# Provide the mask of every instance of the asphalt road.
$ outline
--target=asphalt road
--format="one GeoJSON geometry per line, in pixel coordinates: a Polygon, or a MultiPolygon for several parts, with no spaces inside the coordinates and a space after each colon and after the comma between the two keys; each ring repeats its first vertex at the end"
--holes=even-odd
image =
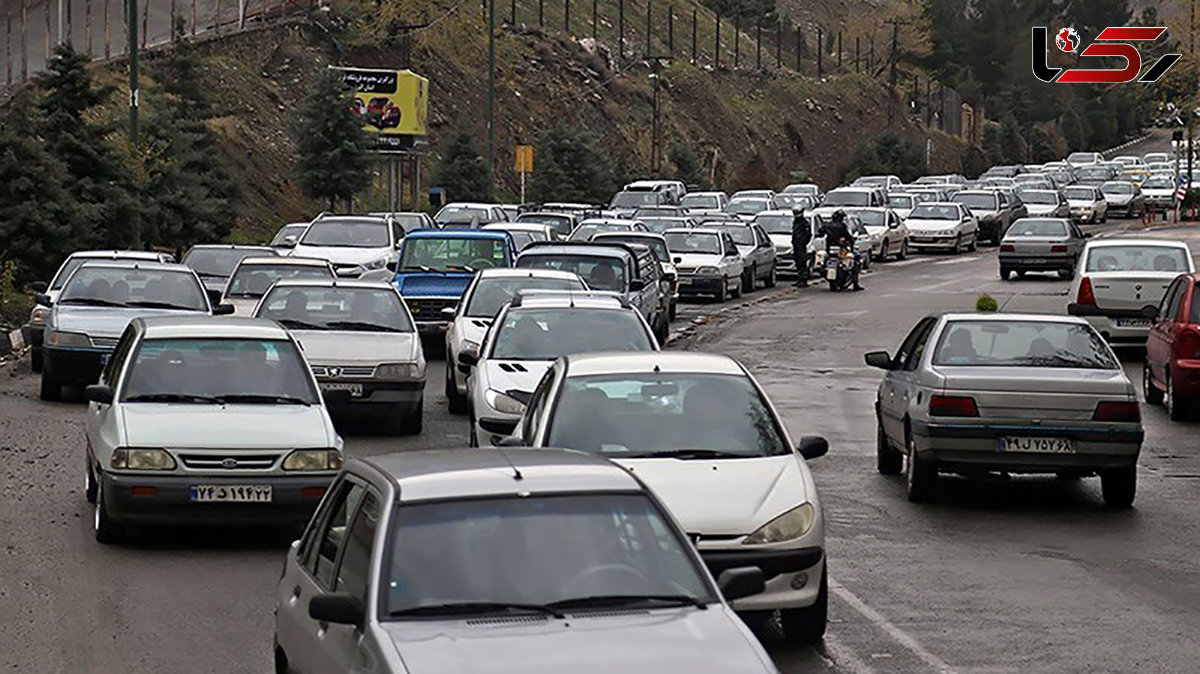
{"type": "MultiPolygon", "coordinates": [[[[1008,310],[1062,312],[1067,282],[1043,276],[1005,284],[999,278],[992,251],[959,256],[924,256],[882,266],[864,278],[867,293],[830,293],[823,287],[761,291],[738,303],[687,305],[678,327],[695,326],[672,347],[728,352],[748,364],[776,402],[794,437],[817,433],[830,439],[831,454],[811,463],[827,510],[832,593],[829,635],[820,647],[785,644],[769,625],[757,627],[783,672],[1070,671],[1194,671],[1200,615],[1200,563],[1194,554],[1200,541],[1200,460],[1194,454],[1196,426],[1169,423],[1162,409],[1144,409],[1147,432],[1136,508],[1123,513],[1104,510],[1095,479],[1076,483],[1034,478],[973,482],[947,477],[935,504],[918,506],[904,500],[902,481],[874,473],[872,401],[880,374],[862,365],[861,353],[878,348],[893,350],[921,314],[938,309],[971,309],[978,292],[989,292],[1008,310]]],[[[23,364],[0,370],[0,647],[0,669],[19,672],[269,672],[272,595],[290,532],[170,530],[143,537],[127,547],[99,546],[92,537],[91,511],[82,494],[83,405],[37,401],[36,380],[23,364]]],[[[430,366],[424,434],[414,439],[373,436],[363,428],[345,429],[349,454],[360,455],[466,444],[466,421],[446,414],[440,390],[442,362],[430,366]]],[[[1126,368],[1136,379],[1140,355],[1131,353],[1126,368]]]]}

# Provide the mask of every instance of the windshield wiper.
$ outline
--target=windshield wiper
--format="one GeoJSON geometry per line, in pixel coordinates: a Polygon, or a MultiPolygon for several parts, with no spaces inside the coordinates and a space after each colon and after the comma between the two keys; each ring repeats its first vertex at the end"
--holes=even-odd
{"type": "Polygon", "coordinates": [[[565,618],[562,612],[548,605],[502,602],[493,602],[478,601],[474,602],[458,602],[426,605],[393,611],[389,612],[389,617],[413,617],[463,615],[476,615],[503,612],[522,611],[547,614],[559,619],[565,618]]]}
{"type": "Polygon", "coordinates": [[[476,269],[468,265],[447,265],[447,269],[452,271],[456,270],[460,270],[465,271],[471,273],[475,273],[476,269]]]}
{"type": "Polygon", "coordinates": [[[404,332],[392,326],[360,321],[331,321],[324,326],[331,329],[343,329],[365,331],[398,332],[404,332]]]}
{"type": "Polygon", "coordinates": [[[194,394],[176,393],[153,393],[137,395],[126,398],[124,402],[161,402],[165,403],[174,402],[181,402],[203,404],[222,404],[222,400],[218,398],[210,396],[194,394]]]}
{"type": "Polygon", "coordinates": [[[327,329],[326,326],[307,322],[295,319],[275,319],[286,328],[306,330],[323,330],[327,329]]]}
{"type": "Polygon", "coordinates": [[[709,608],[702,599],[687,595],[594,595],[582,597],[564,599],[549,603],[547,606],[554,608],[570,609],[608,607],[647,603],[658,603],[674,605],[691,605],[703,610],[709,608]]]}
{"type": "Polygon", "coordinates": [[[193,311],[201,311],[202,309],[198,307],[182,305],[166,302],[143,300],[129,302],[127,306],[132,306],[150,308],[175,309],[193,311]]]}
{"type": "Polygon", "coordinates": [[[670,450],[623,454],[616,458],[674,458],[682,460],[709,459],[737,459],[754,458],[749,455],[739,453],[707,449],[676,449],[670,450]]]}
{"type": "Polygon", "coordinates": [[[129,306],[124,303],[97,297],[72,297],[60,300],[59,304],[76,304],[94,306],[117,307],[124,307],[129,306]]]}
{"type": "Polygon", "coordinates": [[[425,265],[405,265],[400,268],[402,272],[403,271],[420,271],[424,273],[434,273],[435,270],[425,265]]]}
{"type": "Polygon", "coordinates": [[[225,402],[255,404],[296,404],[308,407],[313,404],[308,401],[294,396],[267,394],[226,394],[218,397],[218,400],[225,402]]]}

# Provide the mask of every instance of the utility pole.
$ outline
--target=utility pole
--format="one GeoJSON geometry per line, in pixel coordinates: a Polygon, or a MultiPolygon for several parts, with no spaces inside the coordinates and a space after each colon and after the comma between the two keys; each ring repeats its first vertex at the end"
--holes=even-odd
{"type": "Polygon", "coordinates": [[[888,128],[891,129],[894,123],[895,112],[897,75],[897,55],[898,31],[899,25],[903,22],[898,19],[894,18],[884,22],[892,24],[892,38],[891,51],[889,57],[889,90],[888,113],[888,128]]]}
{"type": "Polygon", "coordinates": [[[488,0],[488,24],[489,28],[488,43],[488,73],[487,106],[487,146],[486,150],[488,185],[489,189],[494,189],[495,155],[495,35],[496,30],[495,21],[495,0],[488,0]]]}
{"type": "Polygon", "coordinates": [[[1195,119],[1194,107],[1196,101],[1194,97],[1198,87],[1197,78],[1195,43],[1195,37],[1196,29],[1195,20],[1196,0],[1189,0],[1189,39],[1190,79],[1193,83],[1192,90],[1193,97],[1189,102],[1189,109],[1185,111],[1188,120],[1187,127],[1187,141],[1186,145],[1188,172],[1187,178],[1189,192],[1192,186],[1193,156],[1193,146],[1195,119]]]}
{"type": "MultiPolygon", "coordinates": [[[[127,30],[129,61],[129,82],[130,96],[129,119],[129,139],[130,145],[134,152],[140,155],[139,144],[138,114],[140,93],[139,78],[138,4],[137,0],[128,0],[127,30]]],[[[140,250],[142,246],[141,223],[139,211],[135,207],[132,214],[132,225],[134,241],[133,246],[135,250],[140,250]]]]}
{"type": "Polygon", "coordinates": [[[660,94],[660,81],[661,56],[653,56],[652,60],[653,64],[653,99],[652,146],[651,167],[652,177],[659,178],[661,171],[661,149],[660,94]]]}

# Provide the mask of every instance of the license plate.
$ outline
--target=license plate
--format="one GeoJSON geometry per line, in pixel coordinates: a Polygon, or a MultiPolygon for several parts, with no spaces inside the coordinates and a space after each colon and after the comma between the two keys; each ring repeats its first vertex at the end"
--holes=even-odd
{"type": "Polygon", "coordinates": [[[831,268],[826,270],[826,278],[829,280],[837,280],[838,270],[835,268],[831,268]]]}
{"type": "Polygon", "coordinates": [[[1147,318],[1118,318],[1115,324],[1119,327],[1127,327],[1148,328],[1152,326],[1152,321],[1147,318]]]}
{"type": "Polygon", "coordinates": [[[273,498],[273,491],[270,485],[198,485],[190,487],[190,500],[194,502],[256,503],[270,503],[273,498]]]}
{"type": "Polygon", "coordinates": [[[321,383],[320,387],[323,392],[348,392],[351,397],[363,397],[363,385],[358,383],[321,383]]]}
{"type": "Polygon", "coordinates": [[[1046,437],[1010,437],[1002,438],[999,442],[1001,451],[1040,453],[1074,453],[1071,439],[1046,437]]]}

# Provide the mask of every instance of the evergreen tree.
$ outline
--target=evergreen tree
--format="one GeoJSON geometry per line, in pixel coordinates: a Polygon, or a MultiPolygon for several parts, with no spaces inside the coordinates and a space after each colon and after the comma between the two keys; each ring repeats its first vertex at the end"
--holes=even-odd
{"type": "Polygon", "coordinates": [[[299,155],[297,178],[304,193],[311,198],[327,202],[331,210],[335,210],[338,199],[348,205],[353,195],[366,187],[370,178],[368,171],[367,140],[359,118],[352,110],[352,102],[339,76],[333,70],[319,75],[310,93],[301,105],[297,144],[299,155]]]}
{"type": "Polygon", "coordinates": [[[964,176],[970,179],[975,179],[987,169],[989,165],[988,158],[984,151],[977,146],[971,145],[963,152],[961,163],[961,171],[964,176]]]}
{"type": "Polygon", "coordinates": [[[843,170],[843,179],[847,181],[864,175],[895,174],[908,183],[925,172],[926,168],[924,153],[920,145],[908,139],[889,132],[879,136],[860,145],[855,151],[850,161],[843,170]]]}
{"type": "Polygon", "coordinates": [[[540,158],[536,161],[533,179],[536,187],[535,192],[544,200],[552,196],[557,200],[587,203],[606,203],[614,191],[622,186],[626,173],[618,169],[607,153],[601,151],[599,142],[594,136],[582,129],[559,125],[543,134],[538,143],[540,158]]]}
{"type": "Polygon", "coordinates": [[[677,142],[670,148],[669,159],[675,167],[675,178],[688,185],[704,186],[704,176],[700,161],[690,145],[684,142],[677,142]]]}
{"type": "Polygon", "coordinates": [[[467,125],[461,123],[445,141],[445,147],[434,173],[434,181],[436,185],[447,190],[452,201],[492,201],[492,192],[486,162],[478,148],[475,135],[467,125]]]}

